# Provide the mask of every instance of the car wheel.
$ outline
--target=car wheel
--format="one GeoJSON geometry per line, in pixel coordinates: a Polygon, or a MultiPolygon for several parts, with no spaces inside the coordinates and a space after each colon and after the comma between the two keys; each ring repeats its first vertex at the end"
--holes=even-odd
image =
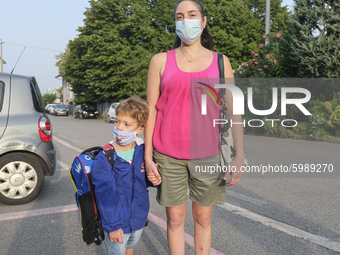
{"type": "Polygon", "coordinates": [[[28,203],[37,197],[41,190],[43,186],[44,182],[44,172],[42,167],[40,163],[32,156],[28,154],[22,153],[15,153],[5,156],[0,159],[0,201],[6,204],[13,205],[28,203]]]}
{"type": "Polygon", "coordinates": [[[111,123],[111,120],[109,115],[108,114],[107,122],[110,123],[111,123]]]}

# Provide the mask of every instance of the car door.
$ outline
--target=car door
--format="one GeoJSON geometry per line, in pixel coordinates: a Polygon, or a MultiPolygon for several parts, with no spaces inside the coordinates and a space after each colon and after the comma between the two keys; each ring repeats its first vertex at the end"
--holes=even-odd
{"type": "Polygon", "coordinates": [[[2,137],[5,131],[7,125],[9,109],[9,105],[10,85],[10,81],[9,76],[0,76],[0,138],[2,137]]]}
{"type": "Polygon", "coordinates": [[[74,113],[76,117],[80,117],[79,116],[80,105],[77,105],[74,110],[74,113]]]}

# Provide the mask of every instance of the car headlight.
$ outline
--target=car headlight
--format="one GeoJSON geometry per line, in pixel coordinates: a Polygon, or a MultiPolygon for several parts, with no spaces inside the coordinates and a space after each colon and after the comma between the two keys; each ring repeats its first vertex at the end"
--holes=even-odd
{"type": "Polygon", "coordinates": [[[85,111],[82,112],[85,114],[87,114],[87,112],[85,111]]]}
{"type": "Polygon", "coordinates": [[[95,111],[95,114],[98,114],[98,111],[95,111]]]}

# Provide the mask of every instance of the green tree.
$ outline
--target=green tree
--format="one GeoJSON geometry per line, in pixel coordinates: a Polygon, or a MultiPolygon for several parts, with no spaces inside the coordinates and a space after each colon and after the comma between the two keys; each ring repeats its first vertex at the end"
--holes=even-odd
{"type": "Polygon", "coordinates": [[[300,77],[340,77],[340,2],[337,0],[295,0],[294,14],[292,20],[291,33],[292,35],[290,48],[291,52],[289,61],[292,65],[293,70],[296,70],[293,76],[300,77]]]}
{"type": "Polygon", "coordinates": [[[42,96],[42,97],[44,101],[44,103],[45,105],[53,103],[53,102],[56,98],[56,97],[55,93],[47,93],[42,96]]]}
{"type": "Polygon", "coordinates": [[[55,58],[57,61],[55,65],[58,67],[58,70],[60,74],[64,75],[65,71],[65,62],[66,62],[69,55],[70,55],[70,51],[69,48],[66,48],[65,52],[62,52],[55,56],[55,58]]]}
{"type": "MultiPolygon", "coordinates": [[[[98,1],[90,0],[91,7],[85,12],[84,26],[77,29],[80,33],[78,37],[74,40],[69,42],[66,54],[58,56],[58,63],[60,72],[63,72],[66,80],[72,84],[73,90],[76,93],[77,101],[86,102],[115,101],[129,96],[133,94],[138,95],[142,97],[146,97],[146,88],[147,72],[150,60],[153,55],[161,51],[168,50],[171,44],[172,37],[169,33],[165,33],[167,24],[164,24],[163,17],[157,9],[157,15],[153,15],[152,11],[156,5],[155,1],[146,2],[142,1],[123,1],[101,0],[98,1]],[[151,17],[160,17],[160,21],[151,17]],[[162,26],[164,31],[160,32],[162,26]]],[[[159,1],[159,6],[165,7],[165,2],[159,1]]]]}
{"type": "MultiPolygon", "coordinates": [[[[214,39],[215,51],[222,52],[229,57],[233,69],[237,69],[243,63],[247,61],[251,52],[257,50],[259,45],[263,42],[262,37],[265,33],[265,16],[266,0],[246,0],[242,1],[236,0],[221,0],[219,1],[207,1],[207,8],[209,25],[214,39]]],[[[281,7],[282,0],[271,0],[271,14],[270,12],[271,25],[270,29],[274,33],[285,30],[288,24],[289,14],[287,7],[281,7]]]]}
{"type": "MultiPolygon", "coordinates": [[[[67,48],[64,54],[57,55],[59,72],[64,74],[64,78],[71,83],[78,102],[116,101],[134,94],[142,97],[146,96],[147,73],[150,60],[154,54],[170,50],[175,36],[175,27],[173,11],[177,1],[161,0],[137,1],[90,0],[90,7],[85,12],[84,26],[77,29],[81,33],[73,41],[69,41],[67,48]]],[[[207,13],[209,25],[215,44],[215,51],[222,52],[229,57],[234,69],[238,67],[261,41],[261,36],[264,32],[264,16],[265,0],[225,0],[217,1],[208,0],[202,1],[207,13]]],[[[288,14],[287,9],[280,6],[282,0],[272,0],[272,29],[276,31],[285,27],[288,14]]]]}

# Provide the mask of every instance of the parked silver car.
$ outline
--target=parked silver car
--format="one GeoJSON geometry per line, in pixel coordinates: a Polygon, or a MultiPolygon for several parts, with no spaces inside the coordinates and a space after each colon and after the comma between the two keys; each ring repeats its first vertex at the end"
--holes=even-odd
{"type": "Polygon", "coordinates": [[[107,122],[109,123],[113,121],[115,121],[116,115],[115,108],[116,110],[116,107],[120,104],[118,103],[112,103],[108,111],[107,122]]]}
{"type": "Polygon", "coordinates": [[[45,112],[48,113],[49,113],[49,108],[53,105],[51,104],[47,104],[45,107],[45,112]]]}
{"type": "Polygon", "coordinates": [[[67,116],[69,115],[69,111],[66,105],[62,104],[55,104],[52,109],[52,113],[50,114],[58,116],[61,115],[67,116]]]}
{"type": "Polygon", "coordinates": [[[56,104],[50,104],[49,109],[48,107],[48,112],[49,114],[53,114],[53,111],[56,104]]]}
{"type": "Polygon", "coordinates": [[[49,118],[46,114],[42,97],[38,86],[34,77],[32,77],[0,73],[0,201],[7,204],[21,204],[26,203],[36,198],[42,189],[44,182],[44,176],[51,176],[55,173],[56,165],[56,153],[52,141],[52,130],[49,118]]]}

